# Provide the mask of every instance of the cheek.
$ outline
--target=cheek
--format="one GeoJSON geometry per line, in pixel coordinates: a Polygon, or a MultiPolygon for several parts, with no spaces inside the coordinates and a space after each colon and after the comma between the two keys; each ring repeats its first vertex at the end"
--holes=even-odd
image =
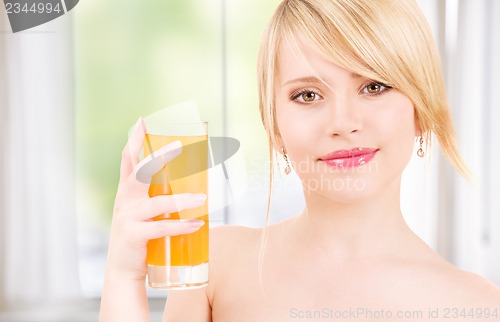
{"type": "Polygon", "coordinates": [[[385,125],[386,132],[396,139],[400,138],[401,139],[408,138],[409,136],[414,137],[416,132],[414,119],[412,109],[411,107],[405,107],[404,109],[400,109],[390,114],[385,116],[386,120],[382,123],[385,125]]]}
{"type": "Polygon", "coordinates": [[[276,120],[279,132],[281,136],[282,143],[286,148],[289,154],[295,149],[295,147],[303,145],[308,139],[308,135],[310,135],[314,124],[311,120],[305,121],[303,115],[301,117],[301,111],[291,106],[284,102],[277,100],[276,104],[276,120]]]}
{"type": "Polygon", "coordinates": [[[384,122],[378,124],[380,133],[384,133],[384,137],[381,143],[385,145],[385,149],[397,156],[395,159],[403,159],[407,162],[409,159],[413,150],[414,142],[416,133],[414,108],[411,102],[407,99],[394,105],[384,116],[384,122]]]}

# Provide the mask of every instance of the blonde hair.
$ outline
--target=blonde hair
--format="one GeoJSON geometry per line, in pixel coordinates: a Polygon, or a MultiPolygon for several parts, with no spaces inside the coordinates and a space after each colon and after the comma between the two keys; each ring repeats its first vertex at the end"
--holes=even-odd
{"type": "Polygon", "coordinates": [[[270,153],[278,144],[280,135],[276,121],[275,104],[275,82],[279,67],[279,50],[281,45],[295,37],[300,37],[316,51],[334,63],[361,76],[390,86],[397,89],[410,98],[414,105],[416,114],[426,145],[430,145],[432,133],[436,137],[445,156],[455,169],[464,176],[468,176],[469,171],[459,154],[455,144],[456,135],[448,105],[439,56],[429,25],[415,0],[290,0],[284,0],[277,9],[262,36],[258,58],[258,73],[259,107],[263,123],[268,135],[270,146],[270,153]]]}

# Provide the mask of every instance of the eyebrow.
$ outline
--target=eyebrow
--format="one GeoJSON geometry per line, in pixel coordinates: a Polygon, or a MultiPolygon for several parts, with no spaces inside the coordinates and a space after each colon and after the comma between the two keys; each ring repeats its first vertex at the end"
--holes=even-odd
{"type": "MultiPolygon", "coordinates": [[[[325,83],[324,81],[317,77],[313,76],[308,76],[304,77],[301,77],[287,81],[284,84],[283,82],[283,86],[286,85],[296,83],[325,83]]],[[[350,73],[351,78],[362,78],[362,76],[356,73],[352,73],[354,72],[350,73]]]]}

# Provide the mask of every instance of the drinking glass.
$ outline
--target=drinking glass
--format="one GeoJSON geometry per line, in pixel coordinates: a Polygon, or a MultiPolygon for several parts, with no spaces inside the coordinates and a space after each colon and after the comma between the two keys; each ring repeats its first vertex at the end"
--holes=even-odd
{"type": "MultiPolygon", "coordinates": [[[[149,197],[185,193],[204,193],[208,196],[208,126],[207,122],[191,123],[171,123],[164,121],[145,120],[146,132],[144,144],[144,157],[155,157],[154,152],[167,145],[179,140],[182,145],[182,149],[179,155],[164,165],[161,169],[152,176],[149,188],[149,197]]],[[[208,197],[207,202],[201,207],[183,210],[173,213],[167,213],[157,216],[152,220],[178,220],[195,219],[202,220],[206,223],[197,231],[193,233],[150,240],[147,247],[148,283],[152,288],[173,289],[187,289],[201,287],[208,284],[209,232],[208,197]]]]}

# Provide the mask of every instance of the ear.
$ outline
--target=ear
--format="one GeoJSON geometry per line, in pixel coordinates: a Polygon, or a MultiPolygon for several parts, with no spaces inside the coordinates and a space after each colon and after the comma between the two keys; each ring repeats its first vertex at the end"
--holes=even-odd
{"type": "Polygon", "coordinates": [[[415,136],[418,137],[422,136],[422,132],[423,134],[421,123],[419,117],[418,119],[418,115],[415,115],[415,136]]]}

